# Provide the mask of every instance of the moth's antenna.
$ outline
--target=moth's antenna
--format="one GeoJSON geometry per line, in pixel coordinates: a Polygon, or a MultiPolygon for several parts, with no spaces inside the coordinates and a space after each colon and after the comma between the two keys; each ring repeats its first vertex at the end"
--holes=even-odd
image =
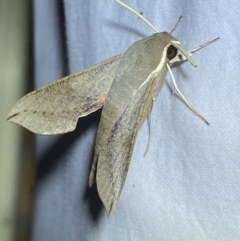
{"type": "Polygon", "coordinates": [[[174,30],[175,32],[175,30],[178,26],[182,18],[182,17],[181,15],[178,19],[178,20],[174,26],[169,32],[171,34],[174,30]]]}
{"type": "MultiPolygon", "coordinates": [[[[191,50],[187,51],[190,56],[192,56],[192,52],[193,53],[207,46],[220,39],[219,37],[218,37],[214,39],[195,48],[191,50]]],[[[169,63],[172,64],[170,63],[181,62],[187,60],[186,56],[185,56],[181,53],[171,60],[170,61],[169,63]]]]}
{"type": "Polygon", "coordinates": [[[115,1],[127,9],[133,13],[141,19],[148,25],[156,32],[158,33],[159,32],[157,28],[155,27],[142,15],[126,4],[119,0],[115,0],[115,1]]]}
{"type": "Polygon", "coordinates": [[[189,53],[193,53],[207,46],[220,39],[220,37],[218,37],[210,41],[199,46],[194,49],[188,51],[189,53]]]}
{"type": "Polygon", "coordinates": [[[194,109],[186,99],[179,89],[177,85],[176,81],[174,77],[170,67],[169,64],[166,64],[168,70],[172,79],[174,86],[175,89],[180,96],[184,102],[189,108],[189,109],[193,111],[195,115],[199,117],[201,119],[208,125],[210,124],[207,120],[194,109]]]}

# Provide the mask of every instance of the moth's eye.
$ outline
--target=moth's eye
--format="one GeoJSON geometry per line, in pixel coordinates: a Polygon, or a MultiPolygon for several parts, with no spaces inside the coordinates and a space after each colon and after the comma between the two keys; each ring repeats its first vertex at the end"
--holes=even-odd
{"type": "Polygon", "coordinates": [[[175,46],[170,45],[167,50],[167,58],[170,60],[174,58],[177,54],[177,48],[173,47],[175,46]]]}

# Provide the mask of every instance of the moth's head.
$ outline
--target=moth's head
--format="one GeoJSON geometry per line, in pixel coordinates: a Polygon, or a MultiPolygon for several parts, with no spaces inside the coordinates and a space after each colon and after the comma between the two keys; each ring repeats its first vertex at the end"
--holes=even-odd
{"type": "Polygon", "coordinates": [[[193,60],[190,56],[187,50],[186,50],[181,46],[180,42],[169,33],[167,32],[160,32],[162,33],[158,33],[154,34],[157,39],[158,37],[159,43],[159,45],[162,45],[163,49],[163,55],[166,59],[166,62],[169,63],[169,62],[172,63],[176,62],[179,57],[178,55],[178,51],[180,51],[182,55],[184,55],[189,62],[194,66],[196,66],[196,65],[193,60]]]}
{"type": "Polygon", "coordinates": [[[170,43],[176,43],[180,44],[178,40],[173,37],[170,33],[166,32],[159,32],[161,33],[157,33],[153,34],[158,41],[157,45],[162,46],[163,49],[162,49],[164,56],[165,57],[167,58],[167,62],[168,62],[173,59],[173,58],[177,56],[178,50],[178,48],[177,48],[173,45],[170,43]]]}

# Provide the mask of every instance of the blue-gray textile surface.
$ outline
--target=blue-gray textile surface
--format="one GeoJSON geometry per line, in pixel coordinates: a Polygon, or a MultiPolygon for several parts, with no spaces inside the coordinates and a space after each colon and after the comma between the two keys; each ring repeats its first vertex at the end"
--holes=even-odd
{"type": "MultiPolygon", "coordinates": [[[[56,240],[113,241],[134,240],[169,241],[240,240],[240,69],[238,65],[240,61],[240,38],[239,21],[240,1],[192,1],[156,0],[148,1],[126,0],[126,2],[143,15],[161,31],[167,31],[171,29],[180,15],[184,15],[182,21],[173,34],[187,50],[220,36],[220,40],[194,54],[193,58],[199,67],[194,68],[187,62],[173,68],[174,74],[180,90],[188,100],[211,124],[208,126],[190,111],[184,103],[172,93],[172,82],[168,74],[166,82],[158,97],[151,114],[152,124],[152,136],[149,150],[145,158],[144,153],[149,138],[148,125],[146,120],[139,132],[126,182],[118,204],[112,215],[108,218],[96,192],[96,187],[88,188],[88,177],[92,163],[95,137],[101,110],[79,120],[76,131],[62,136],[47,137],[37,136],[38,174],[32,240],[37,241],[56,240]]],[[[37,88],[69,74],[78,71],[124,51],[134,42],[153,33],[152,29],[134,15],[112,0],[66,0],[62,1],[50,0],[34,0],[34,27],[35,83],[37,88]]]]}

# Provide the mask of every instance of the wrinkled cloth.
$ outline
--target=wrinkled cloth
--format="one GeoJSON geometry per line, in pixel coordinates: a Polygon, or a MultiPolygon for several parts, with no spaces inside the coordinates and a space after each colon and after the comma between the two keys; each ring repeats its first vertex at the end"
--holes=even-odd
{"type": "MultiPolygon", "coordinates": [[[[222,39],[192,55],[198,67],[194,68],[188,62],[172,67],[179,88],[187,99],[211,124],[208,126],[188,109],[184,103],[173,94],[173,85],[169,75],[154,105],[151,115],[151,127],[152,133],[150,147],[145,158],[144,153],[148,142],[149,134],[147,120],[139,132],[126,182],[118,204],[114,212],[108,218],[99,198],[95,187],[88,188],[88,177],[93,157],[95,137],[101,111],[80,119],[76,131],[64,135],[47,137],[37,136],[37,144],[38,170],[33,222],[32,241],[59,240],[82,240],[86,241],[127,240],[163,240],[168,241],[239,240],[240,234],[240,80],[239,56],[238,51],[240,46],[239,16],[240,2],[192,1],[139,1],[125,1],[143,15],[161,31],[169,31],[174,25],[181,14],[184,18],[173,34],[181,43],[183,47],[189,50],[217,37],[222,39]]],[[[35,82],[36,88],[92,65],[124,51],[134,42],[154,33],[144,22],[114,1],[72,0],[58,1],[34,0],[34,32],[35,82]]]]}

